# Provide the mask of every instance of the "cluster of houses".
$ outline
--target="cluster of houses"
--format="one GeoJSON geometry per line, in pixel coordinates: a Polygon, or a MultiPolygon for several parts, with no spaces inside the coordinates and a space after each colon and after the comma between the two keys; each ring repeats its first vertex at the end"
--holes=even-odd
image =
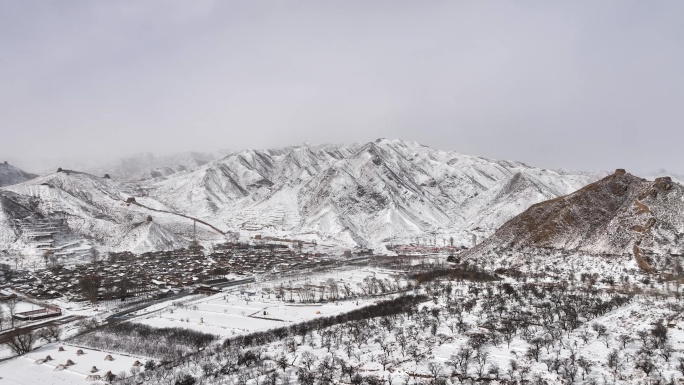
{"type": "Polygon", "coordinates": [[[48,299],[60,297],[70,300],[109,300],[136,296],[161,297],[173,294],[185,288],[202,286],[231,277],[270,273],[285,273],[289,271],[313,268],[334,261],[327,255],[309,253],[301,254],[295,249],[282,244],[268,243],[253,245],[234,243],[215,245],[206,256],[199,248],[154,252],[137,255],[129,252],[117,253],[110,253],[108,257],[98,261],[72,266],[54,266],[46,269],[33,271],[13,271],[13,275],[5,285],[19,292],[38,299],[48,299]]]}
{"type": "Polygon", "coordinates": [[[394,251],[399,255],[415,255],[438,254],[447,254],[452,255],[460,252],[468,248],[464,246],[444,246],[442,247],[429,245],[411,244],[405,244],[400,245],[395,245],[387,248],[394,251]]]}
{"type": "Polygon", "coordinates": [[[270,244],[258,245],[245,250],[245,244],[226,244],[221,247],[217,247],[209,257],[229,269],[231,273],[242,275],[273,273],[282,273],[294,270],[299,270],[312,268],[323,262],[327,262],[333,260],[328,255],[317,253],[306,253],[300,254],[295,250],[280,244],[270,244]]]}
{"type": "MultiPolygon", "coordinates": [[[[0,281],[0,289],[12,289],[23,293],[37,299],[49,299],[61,297],[61,294],[52,288],[42,283],[36,275],[27,270],[12,270],[10,271],[5,271],[4,275],[0,281]]],[[[8,291],[0,290],[0,301],[4,299],[4,297],[1,293],[4,292],[11,293],[8,291]]]]}

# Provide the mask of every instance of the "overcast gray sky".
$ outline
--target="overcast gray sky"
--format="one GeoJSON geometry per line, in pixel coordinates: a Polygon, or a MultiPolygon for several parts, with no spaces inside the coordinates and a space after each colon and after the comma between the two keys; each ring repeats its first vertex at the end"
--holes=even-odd
{"type": "Polygon", "coordinates": [[[319,143],[367,142],[382,137],[414,140],[431,147],[499,159],[518,159],[543,168],[612,169],[620,166],[639,173],[662,168],[684,172],[684,1],[246,1],[158,1],[0,0],[0,156],[26,163],[29,159],[52,158],[119,157],[142,151],[165,153],[188,150],[262,148],[310,142],[319,143]]]}

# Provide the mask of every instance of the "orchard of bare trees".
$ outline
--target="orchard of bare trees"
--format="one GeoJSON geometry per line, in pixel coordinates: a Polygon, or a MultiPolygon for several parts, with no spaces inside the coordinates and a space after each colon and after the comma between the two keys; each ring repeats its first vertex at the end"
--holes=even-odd
{"type": "MultiPolygon", "coordinates": [[[[191,383],[204,384],[461,384],[483,383],[504,384],[592,384],[673,383],[684,376],[684,354],[672,344],[681,342],[681,333],[674,342],[672,325],[682,320],[683,306],[673,297],[618,292],[598,285],[576,285],[492,276],[483,273],[451,274],[440,272],[421,276],[413,293],[401,295],[349,313],[285,326],[261,332],[236,336],[197,352],[187,352],[161,366],[152,366],[138,376],[154,383],[167,384],[191,383]]],[[[132,378],[118,378],[119,383],[133,382],[132,378]]]]}

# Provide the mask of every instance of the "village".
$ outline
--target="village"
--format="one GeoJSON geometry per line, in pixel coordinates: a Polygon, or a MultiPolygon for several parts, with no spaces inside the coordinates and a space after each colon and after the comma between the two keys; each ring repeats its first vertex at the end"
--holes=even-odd
{"type": "MultiPolygon", "coordinates": [[[[280,243],[263,241],[258,243],[226,243],[212,246],[210,250],[203,250],[198,246],[169,251],[150,252],[137,255],[130,252],[109,253],[107,257],[82,264],[65,266],[57,264],[35,271],[6,269],[0,275],[0,288],[11,289],[30,298],[41,300],[60,298],[67,301],[104,301],[134,297],[151,298],[162,298],[190,289],[229,285],[233,281],[260,275],[282,275],[335,265],[341,258],[311,250],[302,250],[301,244],[294,247],[280,243]]],[[[348,258],[352,253],[345,253],[348,258]]]]}

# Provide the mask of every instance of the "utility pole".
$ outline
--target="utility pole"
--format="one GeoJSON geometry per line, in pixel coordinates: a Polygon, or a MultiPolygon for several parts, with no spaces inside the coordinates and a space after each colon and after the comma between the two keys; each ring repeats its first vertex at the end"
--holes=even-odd
{"type": "Polygon", "coordinates": [[[198,249],[198,245],[196,231],[196,220],[193,220],[193,238],[192,245],[193,249],[197,250],[198,249]]]}

